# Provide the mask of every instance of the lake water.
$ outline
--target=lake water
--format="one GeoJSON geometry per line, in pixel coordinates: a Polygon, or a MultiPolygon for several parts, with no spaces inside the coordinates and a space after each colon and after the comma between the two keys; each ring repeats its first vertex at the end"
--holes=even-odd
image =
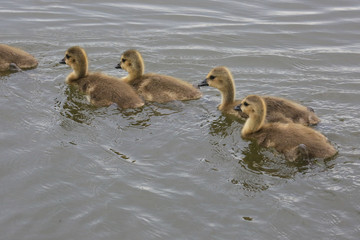
{"type": "Polygon", "coordinates": [[[38,68],[24,72],[0,75],[0,240],[129,239],[354,239],[360,239],[360,110],[360,2],[356,0],[335,1],[331,0],[284,0],[164,1],[79,1],[3,0],[0,4],[0,42],[25,49],[39,60],[38,68]],[[144,57],[147,71],[175,76],[195,84],[201,82],[213,67],[224,65],[232,71],[237,86],[236,93],[238,98],[251,94],[273,95],[288,98],[312,107],[323,121],[315,128],[327,136],[340,152],[331,160],[318,160],[309,165],[288,163],[272,151],[257,148],[253,143],[241,139],[240,134],[243,123],[222,115],[216,108],[220,101],[220,93],[214,88],[202,88],[203,98],[198,100],[163,104],[149,103],[140,110],[119,110],[115,107],[101,108],[91,107],[83,96],[63,82],[71,69],[59,63],[68,47],[79,44],[87,51],[91,70],[121,77],[126,73],[114,68],[119,61],[121,53],[130,48],[137,48],[144,57]]]}

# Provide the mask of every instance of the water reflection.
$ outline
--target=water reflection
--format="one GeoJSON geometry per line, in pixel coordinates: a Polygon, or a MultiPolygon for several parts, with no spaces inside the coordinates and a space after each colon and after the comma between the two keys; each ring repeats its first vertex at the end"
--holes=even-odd
{"type": "Polygon", "coordinates": [[[8,76],[12,73],[16,73],[13,71],[8,70],[6,71],[0,71],[0,77],[1,77],[5,76],[3,77],[8,76]]]}
{"type": "MultiPolygon", "coordinates": [[[[71,86],[66,86],[64,94],[65,94],[66,98],[67,99],[63,100],[56,99],[55,105],[55,109],[59,110],[61,115],[66,118],[76,122],[79,123],[84,123],[89,125],[91,122],[92,118],[89,112],[95,109],[97,109],[96,108],[90,105],[86,100],[82,94],[73,87],[71,86]]],[[[66,126],[67,124],[63,125],[66,126]]]]}
{"type": "Polygon", "coordinates": [[[264,172],[272,176],[283,178],[293,178],[296,173],[302,172],[307,170],[311,164],[306,161],[292,162],[287,161],[284,156],[273,149],[265,148],[261,147],[255,142],[249,142],[248,146],[242,150],[243,157],[239,164],[244,164],[249,169],[256,171],[264,172]]]}
{"type": "Polygon", "coordinates": [[[283,179],[289,179],[293,178],[295,172],[293,168],[288,168],[285,164],[285,160],[276,156],[273,152],[266,151],[253,142],[249,142],[249,144],[241,149],[236,150],[238,151],[233,152],[234,158],[238,160],[231,181],[231,183],[242,186],[242,188],[248,192],[258,192],[266,190],[271,186],[283,181],[283,179]]]}
{"type": "MultiPolygon", "coordinates": [[[[225,115],[221,114],[218,118],[210,123],[210,127],[209,132],[212,136],[218,136],[224,138],[228,136],[234,131],[233,127],[237,127],[241,125],[238,123],[243,123],[243,122],[236,118],[230,115],[225,115]]],[[[240,129],[239,127],[239,131],[238,133],[240,134],[241,127],[240,129]]]]}
{"type": "Polygon", "coordinates": [[[185,110],[187,105],[187,101],[181,102],[183,101],[174,101],[166,103],[160,103],[146,102],[142,108],[130,109],[119,109],[118,111],[122,113],[123,117],[129,121],[128,126],[138,128],[143,128],[151,126],[153,122],[152,119],[160,117],[164,117],[167,118],[171,115],[181,112],[185,110]]]}

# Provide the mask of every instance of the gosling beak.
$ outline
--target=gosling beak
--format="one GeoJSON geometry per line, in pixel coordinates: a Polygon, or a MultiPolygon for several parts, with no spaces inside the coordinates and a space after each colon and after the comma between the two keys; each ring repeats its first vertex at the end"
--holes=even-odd
{"type": "Polygon", "coordinates": [[[118,64],[114,67],[117,69],[122,69],[121,66],[120,62],[119,64],[118,64]]]}
{"type": "Polygon", "coordinates": [[[208,82],[207,84],[207,79],[203,80],[199,85],[198,83],[198,87],[205,86],[209,86],[208,82]]]}
{"type": "Polygon", "coordinates": [[[64,57],[59,63],[62,64],[66,64],[65,59],[64,57]]]}
{"type": "Polygon", "coordinates": [[[234,107],[235,112],[236,111],[242,112],[241,107],[242,104],[240,104],[234,107]]]}

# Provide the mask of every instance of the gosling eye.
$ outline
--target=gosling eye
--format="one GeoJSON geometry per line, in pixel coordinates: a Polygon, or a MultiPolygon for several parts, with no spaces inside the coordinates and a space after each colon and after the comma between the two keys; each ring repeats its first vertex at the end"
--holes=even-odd
{"type": "Polygon", "coordinates": [[[242,103],[245,105],[243,106],[248,106],[250,105],[246,102],[242,103]]]}
{"type": "Polygon", "coordinates": [[[66,58],[69,59],[71,57],[67,54],[66,53],[66,58]]]}
{"type": "Polygon", "coordinates": [[[210,80],[214,80],[215,78],[215,76],[211,75],[209,78],[210,80]]]}
{"type": "Polygon", "coordinates": [[[124,63],[126,62],[126,59],[122,58],[124,59],[120,60],[124,63]]]}

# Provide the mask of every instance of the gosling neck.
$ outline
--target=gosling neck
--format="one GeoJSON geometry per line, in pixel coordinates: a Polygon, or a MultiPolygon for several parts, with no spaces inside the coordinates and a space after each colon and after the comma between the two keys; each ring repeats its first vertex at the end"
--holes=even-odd
{"type": "Polygon", "coordinates": [[[144,65],[141,63],[140,63],[129,71],[127,76],[123,78],[124,81],[128,83],[132,82],[132,81],[141,77],[144,75],[144,65]]]}
{"type": "Polygon", "coordinates": [[[70,84],[71,83],[80,79],[88,75],[88,63],[86,59],[81,59],[77,65],[72,65],[73,71],[73,72],[69,74],[66,80],[66,82],[70,84]]]}
{"type": "Polygon", "coordinates": [[[229,79],[228,84],[228,85],[221,89],[220,90],[222,96],[222,100],[220,105],[219,106],[219,110],[223,110],[224,109],[228,106],[233,104],[235,100],[235,86],[232,79],[229,79]]]}
{"type": "Polygon", "coordinates": [[[241,133],[243,137],[245,137],[250,134],[254,133],[260,130],[263,126],[265,122],[266,114],[266,106],[263,100],[262,101],[262,107],[258,112],[254,112],[250,114],[249,113],[249,117],[246,121],[244,125],[241,133]]]}

